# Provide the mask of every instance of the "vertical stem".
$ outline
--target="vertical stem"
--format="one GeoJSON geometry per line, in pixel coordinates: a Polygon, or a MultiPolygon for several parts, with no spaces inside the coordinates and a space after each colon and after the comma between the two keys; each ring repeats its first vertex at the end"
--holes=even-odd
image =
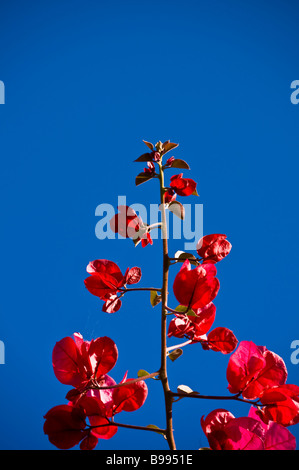
{"type": "Polygon", "coordinates": [[[161,205],[160,207],[162,218],[162,231],[163,253],[163,280],[161,296],[161,301],[162,305],[161,312],[161,359],[160,378],[163,388],[165,401],[166,421],[166,436],[169,447],[172,451],[176,449],[173,432],[172,411],[172,406],[173,400],[169,385],[167,373],[167,312],[166,308],[167,304],[168,288],[169,259],[168,252],[168,244],[167,225],[164,201],[164,194],[165,190],[164,185],[164,175],[162,167],[162,162],[159,162],[159,171],[161,205]]]}

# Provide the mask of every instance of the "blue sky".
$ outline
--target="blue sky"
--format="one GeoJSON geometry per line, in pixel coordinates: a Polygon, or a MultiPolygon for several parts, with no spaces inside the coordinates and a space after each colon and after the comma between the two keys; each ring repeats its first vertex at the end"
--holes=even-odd
{"type": "MultiPolygon", "coordinates": [[[[164,1],[55,1],[49,2],[2,2],[0,9],[1,62],[0,79],[5,83],[6,103],[0,107],[1,197],[1,242],[2,280],[0,338],[5,344],[5,364],[0,366],[0,411],[2,426],[0,445],[2,449],[54,449],[43,433],[43,415],[53,406],[64,403],[68,388],[55,379],[51,363],[51,353],[55,342],[78,331],[88,340],[100,336],[110,336],[119,348],[119,360],[111,374],[118,381],[128,369],[131,377],[140,369],[157,370],[160,359],[160,307],[153,309],[145,292],[127,296],[120,311],[112,316],[101,312],[102,302],[85,290],[86,265],[93,259],[104,258],[117,262],[123,272],[130,266],[140,266],[143,274],[142,286],[157,285],[161,280],[161,240],[143,249],[128,240],[99,240],[95,235],[95,208],[103,202],[116,206],[118,196],[126,196],[128,203],[157,204],[159,196],[156,180],[135,188],[134,177],[145,165],[132,162],[146,149],[141,139],[153,142],[171,140],[180,144],[174,155],[187,161],[191,168],[187,175],[197,181],[199,197],[187,201],[203,204],[205,233],[226,233],[233,246],[230,256],[217,266],[221,289],[215,301],[217,312],[214,326],[225,326],[233,330],[239,341],[249,339],[283,356],[289,373],[288,383],[299,384],[299,366],[291,363],[291,341],[299,339],[297,295],[298,283],[298,236],[297,197],[299,107],[290,103],[291,82],[299,78],[297,54],[299,9],[295,1],[164,1]]],[[[169,365],[170,387],[185,384],[204,394],[227,394],[226,368],[229,357],[193,345],[185,349],[182,357],[169,365]]],[[[178,449],[196,449],[208,444],[200,427],[200,417],[225,403],[200,400],[182,400],[174,406],[174,426],[178,449]]],[[[101,441],[98,449],[166,449],[166,443],[161,436],[121,429],[111,441],[101,441]]],[[[149,381],[149,397],[141,411],[121,416],[124,423],[164,425],[162,388],[158,381],[149,381]]],[[[228,409],[238,416],[247,416],[248,406],[241,403],[231,403],[228,409]]],[[[183,241],[170,241],[170,252],[182,249],[183,241]]],[[[299,430],[296,426],[290,429],[299,441],[299,430]]],[[[175,307],[177,303],[171,293],[170,304],[175,307]]],[[[175,266],[170,277],[172,282],[177,271],[175,266]]]]}

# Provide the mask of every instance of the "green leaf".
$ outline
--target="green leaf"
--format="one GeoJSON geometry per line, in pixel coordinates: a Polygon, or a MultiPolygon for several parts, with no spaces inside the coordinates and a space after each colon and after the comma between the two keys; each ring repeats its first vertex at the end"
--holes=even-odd
{"type": "Polygon", "coordinates": [[[141,370],[143,369],[139,370],[137,374],[138,378],[141,377],[149,375],[149,374],[150,373],[145,370],[141,370]]]}
{"type": "Polygon", "coordinates": [[[191,309],[190,308],[187,312],[187,307],[182,305],[178,305],[175,309],[175,311],[177,311],[179,313],[185,314],[189,316],[197,316],[193,310],[191,309]]]}
{"type": "Polygon", "coordinates": [[[175,309],[175,311],[177,311],[179,313],[186,313],[187,307],[182,305],[178,305],[175,309]]]}
{"type": "Polygon", "coordinates": [[[179,348],[172,351],[173,352],[168,353],[168,357],[172,360],[170,361],[175,361],[177,359],[183,354],[183,350],[179,348]]]}
{"type": "Polygon", "coordinates": [[[167,441],[167,439],[164,433],[163,432],[159,432],[158,430],[160,430],[160,428],[159,427],[155,425],[150,424],[146,426],[147,428],[156,429],[157,429],[157,435],[158,434],[164,435],[163,436],[167,441]]]}
{"type": "Polygon", "coordinates": [[[187,169],[191,169],[190,168],[188,164],[188,163],[181,159],[175,159],[172,163],[170,167],[171,168],[187,169]]]}
{"type": "Polygon", "coordinates": [[[184,220],[185,216],[185,211],[184,207],[180,202],[176,201],[173,201],[169,203],[168,208],[171,212],[181,219],[184,220]]]}
{"type": "Polygon", "coordinates": [[[147,173],[143,172],[139,174],[136,177],[135,181],[135,185],[137,186],[153,178],[155,175],[151,173],[147,173]]]}
{"type": "Polygon", "coordinates": [[[155,425],[150,424],[146,426],[148,428],[155,429],[159,430],[157,429],[161,429],[159,427],[155,425]]]}
{"type": "Polygon", "coordinates": [[[184,252],[182,251],[177,251],[174,256],[176,258],[181,261],[185,261],[187,259],[189,260],[191,264],[196,265],[198,265],[199,264],[196,258],[193,254],[184,252]]]}
{"type": "Polygon", "coordinates": [[[157,291],[151,291],[150,296],[150,300],[152,307],[154,307],[160,303],[161,301],[161,297],[162,299],[161,295],[158,294],[157,291]]]}
{"type": "Polygon", "coordinates": [[[196,313],[191,309],[190,308],[186,314],[187,316],[196,317],[197,317],[196,313]]]}

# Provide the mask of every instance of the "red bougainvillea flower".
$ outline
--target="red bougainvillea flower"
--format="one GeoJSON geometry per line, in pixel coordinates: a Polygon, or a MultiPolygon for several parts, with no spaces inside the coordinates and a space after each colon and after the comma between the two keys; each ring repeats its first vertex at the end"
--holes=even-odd
{"type": "Polygon", "coordinates": [[[161,154],[160,153],[156,151],[152,151],[149,155],[150,161],[158,162],[161,158],[161,154]]]}
{"type": "Polygon", "coordinates": [[[191,269],[191,265],[189,260],[186,260],[183,264],[178,274],[176,275],[173,286],[173,291],[176,298],[180,304],[193,309],[193,310],[204,307],[211,302],[216,296],[219,290],[220,285],[218,279],[215,277],[217,272],[216,268],[214,264],[207,264],[199,266],[194,269],[191,269]]]}
{"type": "Polygon", "coordinates": [[[196,191],[197,183],[193,180],[189,178],[183,178],[183,173],[177,175],[173,175],[170,179],[170,187],[180,196],[189,196],[193,194],[196,191]]]}
{"type": "Polygon", "coordinates": [[[82,396],[76,404],[76,407],[83,408],[85,413],[89,420],[89,422],[92,427],[92,434],[98,438],[105,439],[109,439],[115,435],[117,431],[117,427],[110,425],[110,420],[108,416],[107,409],[104,403],[99,399],[92,397],[86,396],[82,396]]]}
{"type": "Polygon", "coordinates": [[[273,421],[266,423],[260,418],[260,410],[259,410],[252,406],[250,409],[248,416],[255,419],[260,422],[263,427],[265,431],[264,442],[264,450],[296,450],[296,439],[286,427],[273,421]]]}
{"type": "Polygon", "coordinates": [[[118,356],[118,351],[114,341],[107,337],[100,337],[91,341],[84,341],[82,335],[75,333],[74,338],[66,337],[56,343],[53,350],[52,357],[52,362],[55,375],[58,380],[64,384],[71,385],[76,388],[82,388],[87,385],[90,381],[95,380],[104,384],[109,377],[106,374],[115,366],[118,356]]]}
{"type": "Polygon", "coordinates": [[[143,222],[141,218],[137,215],[135,211],[128,206],[121,205],[117,207],[119,212],[110,220],[110,225],[111,229],[114,233],[118,233],[125,238],[132,238],[137,235],[134,233],[138,231],[143,226],[143,222]]]}
{"type": "Polygon", "coordinates": [[[202,345],[203,349],[210,349],[217,352],[221,352],[224,354],[230,354],[237,347],[238,341],[233,332],[227,328],[223,327],[217,327],[210,332],[207,336],[206,342],[203,342],[202,345]]]}
{"type": "Polygon", "coordinates": [[[265,430],[259,421],[249,417],[235,418],[229,411],[222,409],[217,409],[208,414],[206,418],[202,417],[201,420],[201,426],[208,440],[211,450],[264,450],[264,442],[265,430]]]}
{"type": "Polygon", "coordinates": [[[204,335],[208,332],[212,325],[215,319],[216,313],[216,306],[211,302],[204,307],[191,312],[193,314],[176,314],[169,324],[168,336],[171,337],[172,336],[180,338],[186,337],[194,341],[200,341],[204,335]]]}
{"type": "Polygon", "coordinates": [[[261,393],[260,398],[261,403],[265,405],[259,412],[262,419],[267,423],[270,421],[274,421],[284,426],[290,426],[299,423],[299,387],[292,384],[284,384],[284,385],[272,387],[265,390],[261,393]]]}
{"type": "Polygon", "coordinates": [[[87,267],[87,272],[92,275],[86,279],[85,279],[84,283],[89,292],[98,297],[102,300],[109,300],[111,295],[115,295],[125,284],[125,278],[117,264],[111,261],[105,260],[96,260],[89,263],[87,267]]]}
{"type": "Polygon", "coordinates": [[[97,386],[102,388],[88,388],[89,383],[84,389],[72,389],[67,393],[66,398],[71,402],[75,404],[84,396],[94,398],[98,400],[105,405],[108,410],[112,401],[113,391],[114,387],[117,385],[114,379],[105,373],[101,378],[97,379],[97,386]]]}
{"type": "Polygon", "coordinates": [[[139,240],[141,240],[141,246],[144,247],[150,244],[151,246],[153,243],[153,241],[149,232],[148,232],[142,236],[139,240]]]}
{"type": "Polygon", "coordinates": [[[164,200],[165,204],[169,204],[169,203],[174,201],[175,200],[177,195],[173,189],[168,189],[164,194],[164,200]]]}
{"type": "Polygon", "coordinates": [[[201,422],[202,428],[208,440],[211,450],[295,450],[296,446],[296,441],[294,436],[283,426],[272,421],[266,425],[260,418],[257,411],[251,407],[248,417],[235,418],[233,414],[226,410],[222,409],[217,409],[208,414],[206,418],[202,417],[201,422]]]}
{"type": "Polygon", "coordinates": [[[140,408],[145,402],[148,392],[147,386],[144,381],[129,382],[127,386],[125,383],[134,379],[127,379],[126,374],[119,387],[110,389],[109,399],[102,401],[101,389],[90,390],[86,393],[82,394],[74,402],[70,402],[66,405],[60,405],[53,408],[43,417],[46,419],[44,426],[44,431],[48,436],[50,442],[60,449],[68,449],[80,443],[81,450],[92,450],[97,444],[99,439],[109,439],[115,435],[118,428],[114,425],[111,419],[118,413],[122,411],[131,412],[140,408]],[[87,417],[89,421],[89,426],[87,427],[87,417]]]}
{"type": "MultiPolygon", "coordinates": [[[[103,390],[97,389],[92,389],[87,392],[86,396],[98,400],[101,404],[105,406],[105,417],[111,418],[122,411],[131,412],[140,408],[144,403],[148,394],[148,389],[145,381],[142,380],[132,381],[136,379],[128,379],[126,373],[123,379],[118,386],[115,386],[110,389],[103,390]],[[123,385],[127,383],[128,381],[128,385],[123,385]],[[103,392],[107,392],[104,395],[103,392]]],[[[111,386],[106,382],[105,386],[111,386]]]]}
{"type": "Polygon", "coordinates": [[[112,424],[107,416],[106,407],[101,401],[87,396],[84,396],[78,400],[76,404],[70,403],[66,405],[60,405],[53,408],[44,416],[46,420],[44,424],[44,433],[47,434],[50,442],[60,449],[68,449],[73,447],[80,443],[80,450],[91,450],[95,448],[98,443],[98,438],[105,439],[109,439],[115,435],[117,431],[117,427],[112,424]],[[90,424],[87,428],[87,417],[90,424]]]}
{"type": "Polygon", "coordinates": [[[170,321],[168,331],[168,337],[174,337],[181,338],[185,337],[191,339],[192,336],[193,338],[194,332],[194,328],[192,323],[189,318],[185,315],[180,314],[176,314],[174,318],[170,321]]]}
{"type": "Polygon", "coordinates": [[[80,445],[80,449],[83,450],[93,450],[96,446],[98,443],[98,438],[90,431],[84,438],[81,442],[80,445]]]}
{"type": "MultiPolygon", "coordinates": [[[[145,381],[139,381],[113,389],[112,402],[112,406],[111,411],[113,416],[114,415],[123,411],[130,412],[135,411],[141,407],[144,403],[147,397],[148,393],[148,389],[145,381]]],[[[132,379],[125,378],[122,382],[123,384],[132,380],[132,379]]]]}
{"type": "Polygon", "coordinates": [[[144,168],[144,172],[147,173],[154,174],[155,172],[155,166],[153,162],[147,162],[147,164],[148,168],[144,168]]]}
{"type": "Polygon", "coordinates": [[[215,319],[216,311],[215,305],[212,302],[201,309],[198,309],[191,314],[176,314],[169,324],[168,337],[189,338],[193,344],[195,342],[200,342],[204,350],[209,350],[209,349],[226,354],[231,353],[236,348],[238,341],[232,331],[223,327],[218,327],[214,329],[206,336],[206,334],[210,329],[215,319]]]}
{"type": "Polygon", "coordinates": [[[46,420],[44,424],[44,433],[47,434],[50,442],[60,449],[68,449],[73,447],[79,443],[82,439],[86,437],[88,433],[85,429],[86,425],[86,416],[83,409],[71,405],[58,405],[49,410],[44,417],[46,420]]]}
{"type": "Polygon", "coordinates": [[[153,161],[158,162],[161,158],[161,154],[158,152],[152,152],[152,157],[153,161]]]}
{"type": "Polygon", "coordinates": [[[282,385],[286,382],[287,374],[287,370],[283,359],[276,354],[261,346],[256,346],[253,342],[245,341],[241,341],[237,349],[232,355],[229,360],[227,370],[227,379],[229,384],[228,388],[231,393],[237,393],[242,392],[243,397],[249,399],[258,398],[265,389],[275,386],[282,385]]]}
{"type": "Polygon", "coordinates": [[[203,237],[198,241],[197,246],[197,251],[198,255],[202,258],[204,263],[208,262],[209,263],[216,263],[218,262],[228,255],[231,250],[232,246],[226,239],[226,235],[218,234],[213,234],[211,235],[207,235],[203,237]]]}
{"type": "Polygon", "coordinates": [[[174,162],[175,158],[173,155],[172,157],[168,158],[164,166],[165,168],[167,167],[171,167],[172,163],[174,162]]]}
{"type": "Polygon", "coordinates": [[[196,338],[206,334],[210,329],[214,322],[216,315],[216,306],[211,302],[201,308],[195,309],[194,312],[195,315],[189,316],[190,321],[194,326],[194,338],[196,341],[196,338]]]}
{"type": "Polygon", "coordinates": [[[148,225],[143,222],[141,218],[137,215],[135,211],[128,206],[118,206],[119,213],[112,217],[110,221],[110,225],[111,229],[114,233],[118,233],[125,238],[131,238],[134,242],[136,246],[140,241],[143,248],[149,244],[153,244],[149,231],[148,225]]]}
{"type": "Polygon", "coordinates": [[[126,284],[134,284],[139,282],[141,278],[141,269],[137,267],[128,268],[124,276],[117,264],[111,261],[100,259],[89,263],[87,267],[87,272],[91,274],[91,276],[85,279],[84,283],[89,292],[105,301],[103,308],[103,311],[110,313],[116,312],[121,306],[121,300],[117,297],[117,293],[121,291],[126,284]]]}

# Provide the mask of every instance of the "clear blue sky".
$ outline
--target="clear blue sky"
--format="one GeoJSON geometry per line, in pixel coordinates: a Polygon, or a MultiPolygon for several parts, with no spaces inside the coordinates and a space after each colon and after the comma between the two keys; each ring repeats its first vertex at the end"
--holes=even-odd
{"type": "MultiPolygon", "coordinates": [[[[88,262],[99,257],[116,261],[122,270],[137,265],[143,270],[143,286],[161,283],[161,241],[145,248],[135,247],[131,241],[98,240],[95,235],[95,209],[101,202],[117,205],[117,196],[126,195],[128,203],[158,203],[158,189],[156,181],[135,188],[134,177],[144,165],[131,162],[145,150],[142,138],[153,142],[169,139],[180,144],[174,155],[189,162],[191,169],[188,175],[198,182],[199,199],[191,198],[204,206],[204,233],[226,233],[233,246],[231,254],[218,265],[220,291],[215,301],[217,312],[214,326],[225,326],[233,330],[239,341],[250,340],[275,352],[284,358],[289,372],[288,382],[299,384],[299,367],[290,363],[291,342],[299,338],[298,309],[298,141],[299,107],[290,102],[290,83],[299,78],[298,45],[299,6],[296,1],[152,1],[80,1],[23,2],[14,0],[0,3],[0,35],[1,51],[0,78],[6,86],[6,104],[0,106],[1,199],[1,255],[2,273],[0,338],[5,344],[5,364],[0,366],[0,414],[1,418],[0,445],[1,449],[54,449],[43,432],[43,415],[53,406],[64,403],[68,387],[59,383],[53,375],[51,356],[55,342],[78,331],[88,340],[98,336],[110,336],[119,348],[119,360],[111,375],[119,381],[127,370],[134,377],[139,369],[157,370],[160,358],[160,309],[150,307],[148,294],[127,295],[118,314],[110,315],[101,312],[102,302],[87,292],[83,283],[88,262]]],[[[192,345],[177,362],[168,364],[172,389],[183,383],[204,394],[227,394],[226,368],[229,357],[192,345]]],[[[174,406],[174,424],[177,446],[181,449],[196,449],[207,444],[200,426],[200,417],[218,407],[226,407],[237,416],[248,415],[246,404],[182,400],[174,406]]],[[[166,449],[166,443],[161,436],[121,429],[111,441],[100,441],[98,449],[166,449]]],[[[141,411],[121,416],[124,423],[164,425],[162,388],[159,382],[149,381],[149,398],[141,411]]],[[[177,239],[169,244],[172,253],[183,247],[177,239]]],[[[299,443],[299,430],[297,426],[290,429],[299,443]]],[[[176,266],[171,273],[171,283],[177,271],[176,266]]],[[[172,295],[170,305],[177,306],[172,295]]]]}

